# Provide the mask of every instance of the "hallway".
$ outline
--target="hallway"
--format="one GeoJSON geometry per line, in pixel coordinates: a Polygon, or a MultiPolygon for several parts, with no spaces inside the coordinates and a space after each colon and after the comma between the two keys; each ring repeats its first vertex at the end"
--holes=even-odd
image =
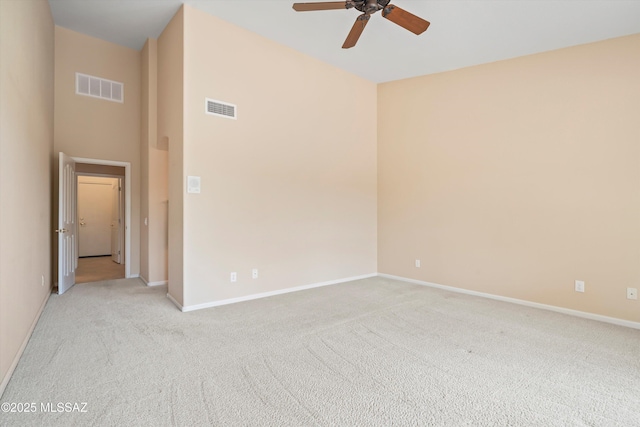
{"type": "Polygon", "coordinates": [[[125,264],[118,264],[112,261],[111,256],[102,256],[100,257],[89,257],[79,258],[76,273],[76,283],[84,283],[125,278],[125,264]]]}

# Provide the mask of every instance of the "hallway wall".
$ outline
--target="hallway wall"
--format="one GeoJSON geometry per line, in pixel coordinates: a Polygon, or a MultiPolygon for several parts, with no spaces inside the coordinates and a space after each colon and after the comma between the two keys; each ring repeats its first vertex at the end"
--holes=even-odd
{"type": "MultiPolygon", "coordinates": [[[[55,27],[55,122],[54,151],[56,155],[61,151],[71,156],[76,157],[127,162],[131,162],[131,225],[131,258],[130,273],[134,276],[139,275],[140,267],[140,52],[66,29],[61,27],[55,27]],[[124,83],[124,103],[113,102],[75,94],[75,72],[77,72],[124,83]]],[[[54,201],[58,194],[54,188],[54,201]]],[[[54,217],[56,207],[54,203],[54,217]]]]}
{"type": "Polygon", "coordinates": [[[158,43],[156,39],[149,38],[141,52],[142,59],[141,70],[141,176],[141,277],[148,283],[156,285],[168,281],[168,148],[158,136],[158,43]]]}
{"type": "Polygon", "coordinates": [[[47,299],[51,289],[51,247],[53,239],[51,224],[51,165],[53,160],[54,82],[54,25],[48,2],[44,0],[28,1],[0,1],[0,391],[1,395],[47,299]]]}

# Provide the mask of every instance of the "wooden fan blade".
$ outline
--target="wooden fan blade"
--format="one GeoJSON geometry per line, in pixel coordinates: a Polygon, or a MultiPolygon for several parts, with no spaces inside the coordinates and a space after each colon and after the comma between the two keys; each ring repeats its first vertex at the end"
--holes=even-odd
{"type": "Polygon", "coordinates": [[[347,9],[347,1],[342,1],[340,2],[322,2],[300,3],[293,3],[293,9],[300,12],[303,11],[333,10],[336,9],[347,9]]]}
{"type": "Polygon", "coordinates": [[[394,5],[389,5],[382,10],[383,17],[408,30],[418,35],[426,31],[430,24],[429,22],[394,5]]]}
{"type": "Polygon", "coordinates": [[[355,46],[363,31],[370,19],[370,15],[364,14],[358,17],[355,22],[344,43],[342,47],[343,49],[347,49],[355,46]]]}

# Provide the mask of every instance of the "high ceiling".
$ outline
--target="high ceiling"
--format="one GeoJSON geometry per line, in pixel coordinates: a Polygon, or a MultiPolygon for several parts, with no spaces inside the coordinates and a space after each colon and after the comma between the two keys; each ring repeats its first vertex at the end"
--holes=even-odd
{"type": "Polygon", "coordinates": [[[395,4],[431,22],[429,29],[419,37],[385,19],[378,13],[372,17],[356,47],[348,50],[340,49],[359,12],[353,9],[310,12],[294,12],[291,0],[49,0],[56,25],[136,49],[141,49],[147,37],[157,38],[181,4],[185,3],[239,26],[372,81],[382,82],[456,69],[640,32],[640,0],[391,0],[395,4]]]}

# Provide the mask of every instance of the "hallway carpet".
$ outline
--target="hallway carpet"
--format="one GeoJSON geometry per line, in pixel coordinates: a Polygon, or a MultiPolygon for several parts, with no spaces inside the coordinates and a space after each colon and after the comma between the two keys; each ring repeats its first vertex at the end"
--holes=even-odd
{"type": "Polygon", "coordinates": [[[118,264],[112,261],[111,256],[102,256],[100,257],[89,257],[79,258],[78,263],[78,267],[76,270],[76,283],[84,283],[108,280],[122,279],[125,278],[125,264],[118,264]]]}

